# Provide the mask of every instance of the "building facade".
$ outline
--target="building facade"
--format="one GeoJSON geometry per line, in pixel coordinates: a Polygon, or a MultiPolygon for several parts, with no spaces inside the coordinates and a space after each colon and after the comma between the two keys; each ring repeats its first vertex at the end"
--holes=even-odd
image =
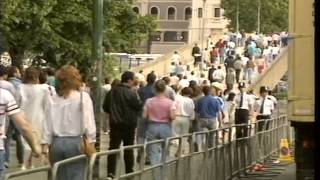
{"type": "Polygon", "coordinates": [[[211,35],[217,35],[223,33],[226,29],[228,21],[223,16],[223,11],[220,7],[220,0],[138,0],[133,7],[134,11],[142,15],[146,15],[148,14],[154,16],[157,20],[159,27],[156,33],[152,37],[150,43],[150,53],[163,53],[172,52],[172,50],[183,46],[187,44],[191,44],[197,42],[201,43],[207,39],[211,35]]]}

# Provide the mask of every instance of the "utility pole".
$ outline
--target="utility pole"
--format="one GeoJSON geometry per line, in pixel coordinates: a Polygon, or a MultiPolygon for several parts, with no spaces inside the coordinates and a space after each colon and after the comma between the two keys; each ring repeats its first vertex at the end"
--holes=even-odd
{"type": "MultiPolygon", "coordinates": [[[[92,78],[92,81],[94,85],[93,90],[94,109],[96,122],[96,126],[97,138],[96,147],[99,151],[100,147],[100,131],[101,113],[100,111],[102,102],[101,95],[101,87],[103,54],[103,43],[102,45],[103,39],[103,0],[94,0],[93,9],[93,40],[92,57],[92,61],[93,61],[95,65],[94,70],[94,74],[92,78]]],[[[94,174],[97,175],[99,174],[99,163],[100,162],[96,161],[97,162],[95,167],[98,167],[94,170],[94,174]]]]}
{"type": "Polygon", "coordinates": [[[239,30],[239,0],[237,0],[237,4],[236,8],[237,6],[236,13],[236,31],[238,34],[239,30]]]}
{"type": "Polygon", "coordinates": [[[261,0],[258,0],[258,6],[257,21],[257,33],[260,34],[260,25],[261,21],[260,23],[261,19],[260,20],[261,16],[261,0]]]}
{"type": "Polygon", "coordinates": [[[204,56],[203,58],[204,42],[205,27],[206,11],[206,0],[203,0],[203,7],[202,22],[202,30],[201,34],[202,32],[201,41],[201,61],[200,68],[201,74],[203,70],[204,56]]]}

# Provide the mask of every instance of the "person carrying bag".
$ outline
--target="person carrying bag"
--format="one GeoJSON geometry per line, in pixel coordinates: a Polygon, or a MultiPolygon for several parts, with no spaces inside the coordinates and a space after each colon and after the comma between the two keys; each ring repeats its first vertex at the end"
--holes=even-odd
{"type": "MultiPolygon", "coordinates": [[[[44,127],[42,140],[43,150],[43,154],[48,156],[51,165],[57,162],[83,154],[90,156],[95,152],[94,145],[96,138],[96,130],[93,107],[92,101],[88,93],[80,91],[82,84],[81,76],[78,70],[72,66],[64,66],[57,72],[55,86],[58,94],[52,95],[48,94],[45,103],[45,108],[46,118],[44,122],[44,127]]],[[[57,179],[62,180],[85,180],[85,172],[86,160],[80,160],[66,165],[62,165],[57,172],[57,179]]]]}

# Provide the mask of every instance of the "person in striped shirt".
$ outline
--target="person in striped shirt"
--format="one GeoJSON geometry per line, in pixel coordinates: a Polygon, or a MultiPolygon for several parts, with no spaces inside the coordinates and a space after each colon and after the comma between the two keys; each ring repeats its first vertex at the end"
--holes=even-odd
{"type": "Polygon", "coordinates": [[[24,115],[20,110],[20,109],[15,100],[13,95],[7,90],[0,88],[0,180],[4,179],[5,169],[5,156],[4,139],[6,138],[5,133],[5,125],[6,119],[9,115],[9,117],[18,128],[27,142],[30,146],[34,155],[34,156],[38,157],[40,156],[41,148],[40,146],[36,145],[35,139],[33,136],[33,128],[24,115]]]}

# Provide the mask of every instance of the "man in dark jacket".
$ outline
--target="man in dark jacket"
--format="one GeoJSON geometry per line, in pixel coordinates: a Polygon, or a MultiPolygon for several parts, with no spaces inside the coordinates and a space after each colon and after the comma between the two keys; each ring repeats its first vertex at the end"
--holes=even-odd
{"type": "Polygon", "coordinates": [[[231,55],[227,57],[224,63],[225,67],[226,73],[228,73],[228,69],[230,68],[234,68],[233,64],[234,66],[234,62],[235,60],[233,55],[231,55]]]}
{"type": "MultiPolygon", "coordinates": [[[[104,111],[110,115],[110,143],[109,148],[110,150],[119,148],[122,141],[124,146],[133,145],[135,137],[135,131],[137,124],[137,120],[142,111],[143,104],[139,97],[137,93],[132,89],[135,76],[133,72],[127,71],[122,74],[121,80],[121,84],[112,88],[110,92],[106,96],[103,106],[104,111]]],[[[126,150],[124,153],[124,157],[126,173],[133,172],[134,161],[134,157],[133,150],[126,150]]],[[[108,167],[109,177],[113,177],[115,172],[116,162],[116,157],[111,155],[108,159],[108,167]]]]}
{"type": "Polygon", "coordinates": [[[214,66],[215,65],[212,65],[208,72],[208,78],[210,82],[210,85],[213,81],[214,82],[212,75],[216,69],[214,66]]]}
{"type": "Polygon", "coordinates": [[[192,50],[192,55],[194,58],[194,66],[195,66],[199,63],[201,62],[201,58],[200,49],[196,43],[192,50]]]}

